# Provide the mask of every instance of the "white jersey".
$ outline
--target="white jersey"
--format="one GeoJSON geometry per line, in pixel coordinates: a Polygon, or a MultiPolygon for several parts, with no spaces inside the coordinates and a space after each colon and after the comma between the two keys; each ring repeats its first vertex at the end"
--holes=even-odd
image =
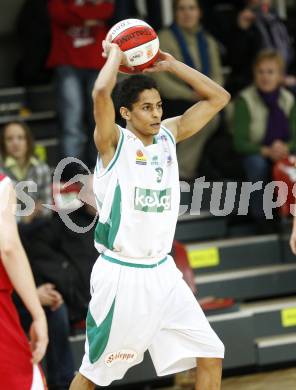
{"type": "Polygon", "coordinates": [[[175,140],[171,132],[162,126],[159,132],[154,138],[153,144],[146,146],[129,130],[119,127],[120,136],[115,155],[106,168],[103,168],[102,161],[98,160],[94,175],[94,192],[99,213],[99,219],[95,234],[95,245],[99,252],[103,253],[138,259],[158,259],[170,252],[178,216],[180,196],[179,179],[175,140]]]}

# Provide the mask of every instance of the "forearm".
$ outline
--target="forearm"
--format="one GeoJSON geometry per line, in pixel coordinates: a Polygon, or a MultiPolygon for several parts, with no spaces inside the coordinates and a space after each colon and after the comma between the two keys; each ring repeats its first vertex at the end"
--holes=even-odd
{"type": "Polygon", "coordinates": [[[26,255],[20,243],[16,243],[13,248],[4,250],[1,254],[2,256],[3,264],[10,279],[16,291],[22,300],[24,304],[30,313],[33,319],[37,319],[44,315],[37,293],[35,284],[30,266],[26,255]]]}
{"type": "Polygon", "coordinates": [[[93,90],[93,95],[96,95],[96,93],[103,92],[111,95],[112,91],[115,86],[119,69],[122,59],[122,53],[118,47],[114,46],[111,50],[106,62],[104,66],[100,72],[96,81],[95,82],[93,90]]]}
{"type": "Polygon", "coordinates": [[[198,71],[186,65],[179,61],[176,60],[171,63],[169,71],[188,84],[189,84],[202,100],[211,100],[216,101],[228,99],[229,101],[229,93],[222,87],[213,81],[209,78],[198,71]]]}

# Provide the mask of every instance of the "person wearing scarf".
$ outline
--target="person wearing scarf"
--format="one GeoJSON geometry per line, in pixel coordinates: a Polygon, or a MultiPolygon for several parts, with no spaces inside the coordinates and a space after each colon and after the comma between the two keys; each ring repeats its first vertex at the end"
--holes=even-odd
{"type": "MultiPolygon", "coordinates": [[[[266,49],[258,54],[254,66],[254,83],[241,92],[235,102],[233,124],[234,144],[237,151],[241,154],[247,180],[253,182],[261,181],[265,183],[271,180],[271,171],[273,164],[287,157],[296,150],[296,106],[294,96],[282,86],[285,66],[283,57],[277,52],[271,49],[266,49]]],[[[262,207],[263,191],[256,191],[251,195],[250,211],[252,216],[259,220],[265,219],[264,211],[262,207]]]]}
{"type": "MultiPolygon", "coordinates": [[[[174,23],[171,26],[158,32],[161,49],[170,53],[177,59],[190,66],[200,71],[218,83],[223,85],[223,77],[218,42],[200,25],[201,11],[197,0],[173,0],[174,23]]],[[[164,100],[164,104],[165,116],[176,116],[188,109],[193,103],[198,101],[198,97],[190,87],[180,80],[176,78],[170,73],[165,72],[160,74],[154,75],[164,100]]],[[[178,154],[180,175],[182,178],[190,180],[195,178],[197,169],[205,142],[213,133],[217,129],[219,122],[218,115],[214,120],[199,133],[188,141],[181,142],[178,148],[178,154]]]]}

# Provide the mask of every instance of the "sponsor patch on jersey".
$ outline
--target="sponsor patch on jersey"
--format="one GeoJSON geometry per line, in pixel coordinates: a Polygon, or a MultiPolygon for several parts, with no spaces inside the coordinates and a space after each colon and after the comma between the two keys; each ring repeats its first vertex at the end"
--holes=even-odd
{"type": "Polygon", "coordinates": [[[136,164],[141,165],[147,165],[147,158],[143,152],[144,151],[138,150],[137,149],[136,156],[136,164]]]}
{"type": "Polygon", "coordinates": [[[110,367],[116,363],[122,362],[125,363],[130,363],[134,362],[137,357],[137,352],[127,349],[122,349],[122,350],[112,353],[105,355],[105,357],[104,361],[107,366],[110,367]]]}
{"type": "Polygon", "coordinates": [[[144,188],[135,187],[134,204],[134,209],[144,212],[152,212],[161,213],[165,211],[171,210],[171,188],[167,188],[163,190],[144,189],[144,188]]]}
{"type": "Polygon", "coordinates": [[[159,164],[158,156],[156,155],[154,155],[151,160],[151,165],[156,166],[160,165],[159,164]]]}

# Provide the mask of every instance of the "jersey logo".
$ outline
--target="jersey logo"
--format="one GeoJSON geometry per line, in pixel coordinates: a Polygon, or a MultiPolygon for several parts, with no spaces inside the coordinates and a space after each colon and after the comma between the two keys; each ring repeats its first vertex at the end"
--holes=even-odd
{"type": "Polygon", "coordinates": [[[152,212],[161,213],[165,211],[171,210],[171,188],[167,188],[163,190],[144,189],[144,188],[135,187],[134,204],[134,209],[144,212],[152,212]]]}
{"type": "Polygon", "coordinates": [[[141,165],[147,165],[147,158],[141,150],[137,150],[136,155],[136,164],[141,165]]]}

